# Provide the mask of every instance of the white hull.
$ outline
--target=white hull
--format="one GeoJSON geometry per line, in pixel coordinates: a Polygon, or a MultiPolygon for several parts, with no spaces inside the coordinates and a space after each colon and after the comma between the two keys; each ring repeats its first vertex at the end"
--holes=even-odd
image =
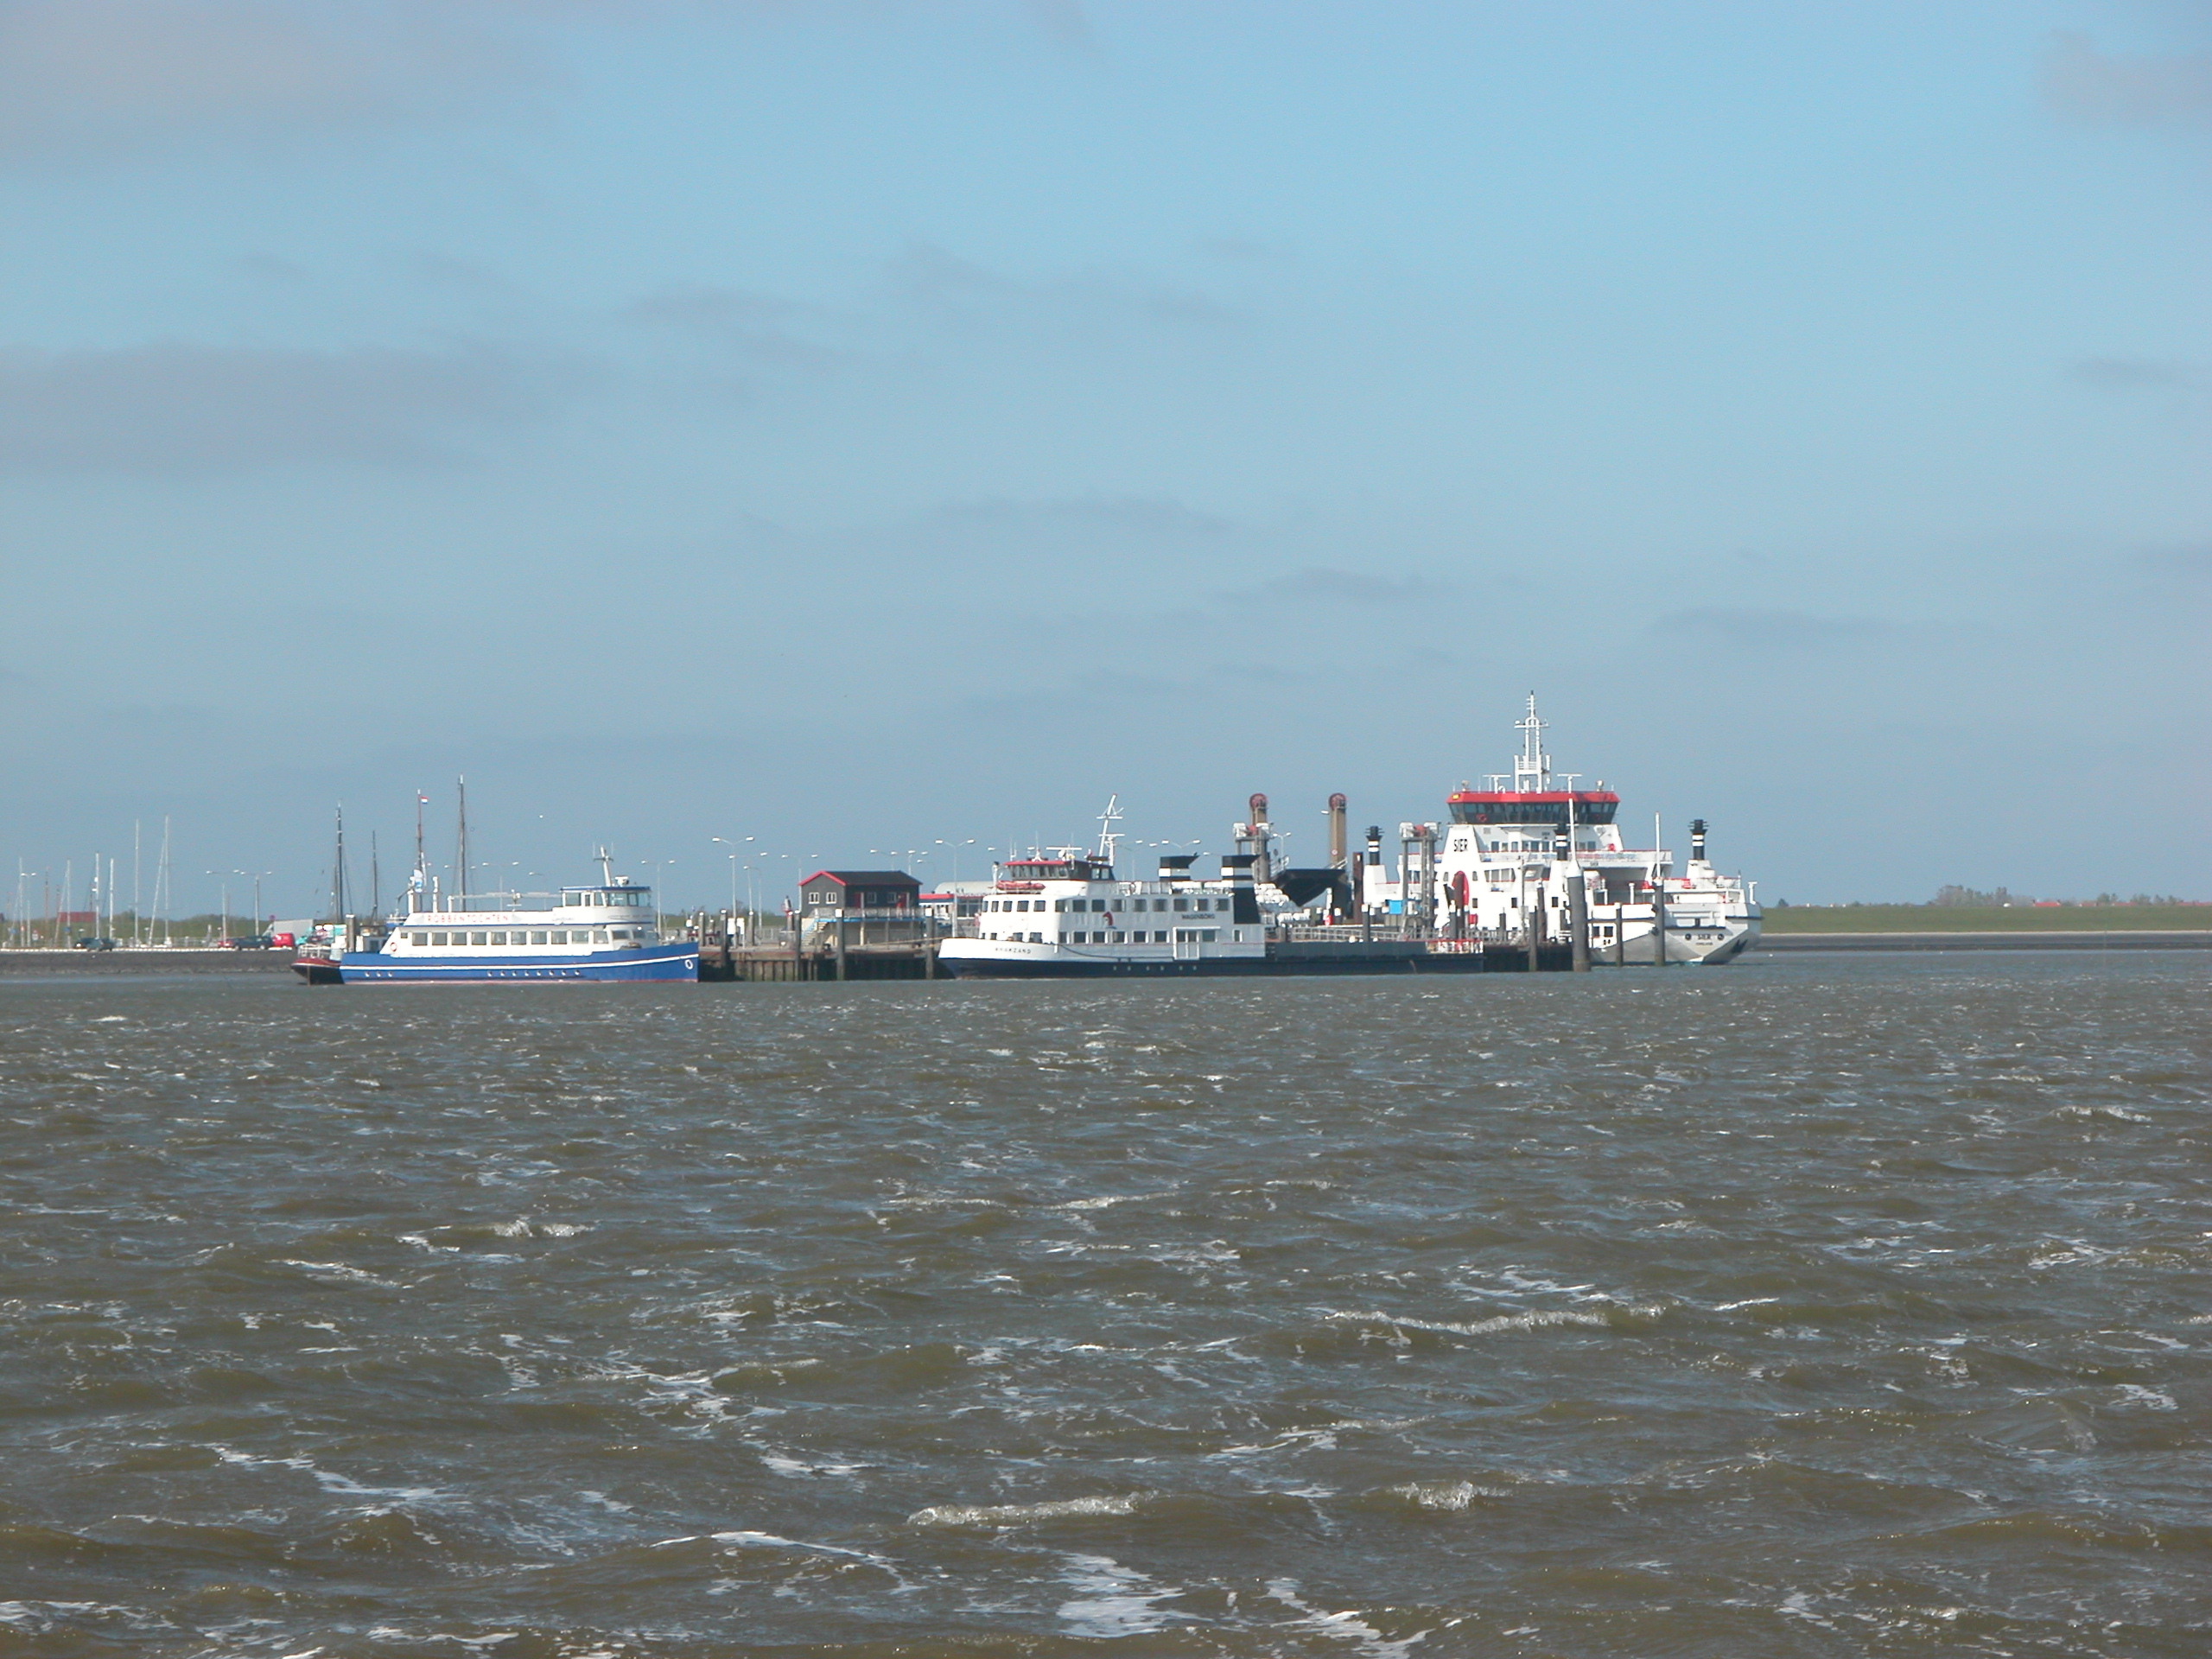
{"type": "MultiPolygon", "coordinates": [[[[1667,931],[1666,962],[1670,965],[1720,965],[1733,960],[1757,942],[1759,923],[1756,918],[1733,917],[1714,925],[1701,922],[1692,926],[1670,920],[1667,931]]],[[[1605,965],[1651,966],[1657,956],[1650,918],[1648,915],[1624,918],[1624,938],[1618,946],[1609,938],[1592,939],[1592,962],[1605,965]]]]}

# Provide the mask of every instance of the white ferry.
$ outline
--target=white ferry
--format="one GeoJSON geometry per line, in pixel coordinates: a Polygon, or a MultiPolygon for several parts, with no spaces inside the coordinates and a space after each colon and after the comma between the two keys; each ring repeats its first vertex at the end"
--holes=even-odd
{"type": "Polygon", "coordinates": [[[944,940],[938,950],[938,969],[952,976],[1093,976],[1100,975],[1236,974],[1268,969],[1267,934],[1255,899],[1249,858],[1224,857],[1224,880],[1211,884],[1191,874],[1192,855],[1164,858],[1154,880],[1121,880],[1114,872],[1110,834],[1096,854],[1067,848],[998,864],[996,880],[972,918],[959,922],[961,936],[944,940]]]}
{"type": "MultiPolygon", "coordinates": [[[[1676,874],[1669,850],[1629,848],[1616,821],[1620,798],[1603,787],[1577,791],[1573,774],[1554,775],[1541,739],[1545,727],[1530,696],[1512,773],[1491,775],[1489,790],[1465,788],[1447,797],[1451,822],[1434,830],[1434,887],[1429,899],[1441,934],[1497,943],[1526,939],[1532,926],[1541,941],[1570,940],[1570,884],[1583,883],[1592,959],[1600,964],[1721,964],[1755,944],[1762,920],[1753,883],[1719,872],[1707,859],[1705,820],[1693,821],[1688,865],[1676,874]]],[[[1386,902],[1393,894],[1375,893],[1369,903],[1386,902]]]]}
{"type": "Polygon", "coordinates": [[[391,983],[499,981],[607,982],[697,980],[699,951],[696,941],[662,942],[651,888],[613,875],[602,856],[602,883],[563,888],[558,893],[442,896],[420,869],[410,885],[404,911],[394,917],[378,949],[334,948],[315,955],[303,950],[294,969],[311,983],[391,983]]]}
{"type": "MultiPolygon", "coordinates": [[[[1067,848],[998,864],[991,888],[938,948],[938,970],[955,977],[1058,977],[1296,975],[1482,971],[1486,964],[1479,949],[1425,938],[1359,938],[1359,930],[1311,930],[1304,938],[1266,922],[1254,875],[1265,851],[1222,855],[1220,879],[1210,881],[1192,874],[1193,854],[1163,857],[1155,880],[1121,880],[1113,866],[1115,836],[1109,831],[1096,853],[1067,848]]],[[[1109,803],[1104,822],[1120,816],[1109,803]]]]}

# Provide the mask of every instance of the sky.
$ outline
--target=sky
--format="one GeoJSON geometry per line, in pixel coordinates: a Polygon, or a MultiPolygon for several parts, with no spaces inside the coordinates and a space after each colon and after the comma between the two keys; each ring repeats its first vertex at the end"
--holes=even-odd
{"type": "Polygon", "coordinates": [[[733,877],[769,904],[823,864],[979,876],[995,850],[1088,841],[1117,796],[1127,874],[1160,842],[1221,851],[1251,791],[1268,793],[1293,862],[1321,861],[1325,797],[1344,791],[1356,827],[1438,818],[1449,790],[1508,767],[1525,697],[1538,696],[1556,766],[1619,791],[1635,844],[1708,818],[1716,861],[1792,903],[1926,899],[1945,882],[2057,897],[2145,891],[2211,899],[2212,3],[2165,0],[1807,3],[1114,3],[1107,0],[0,0],[0,888],[115,859],[126,905],[169,824],[175,910],[210,909],[260,874],[267,912],[304,915],[327,893],[340,807],[361,892],[372,832],[387,897],[410,861],[418,794],[443,865],[464,776],[477,885],[581,880],[599,846],[677,905],[728,902],[733,877]]]}

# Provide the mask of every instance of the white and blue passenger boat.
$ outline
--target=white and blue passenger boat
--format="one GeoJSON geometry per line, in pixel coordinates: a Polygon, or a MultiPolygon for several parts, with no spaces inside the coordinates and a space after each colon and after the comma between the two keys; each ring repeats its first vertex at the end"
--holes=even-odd
{"type": "Polygon", "coordinates": [[[558,893],[441,896],[419,871],[406,896],[406,906],[374,948],[350,948],[357,940],[340,941],[324,954],[302,953],[294,967],[309,983],[404,983],[441,982],[580,982],[696,981],[699,950],[696,941],[662,942],[651,888],[612,875],[602,859],[602,883],[563,888],[558,893]]]}

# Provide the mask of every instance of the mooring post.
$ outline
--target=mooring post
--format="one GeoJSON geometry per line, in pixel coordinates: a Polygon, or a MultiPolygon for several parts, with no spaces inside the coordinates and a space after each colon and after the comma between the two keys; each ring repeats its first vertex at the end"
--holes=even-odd
{"type": "Polygon", "coordinates": [[[1570,796],[1568,823],[1554,830],[1554,868],[1564,864],[1566,872],[1571,970],[1580,974],[1589,971],[1589,926],[1586,880],[1574,849],[1573,832],[1572,799],[1570,796]]]}
{"type": "Polygon", "coordinates": [[[847,915],[842,906],[838,913],[835,947],[835,977],[839,982],[844,982],[848,976],[847,915]]]}
{"type": "Polygon", "coordinates": [[[1531,974],[1539,971],[1545,899],[1544,884],[1538,882],[1534,888],[1534,903],[1525,912],[1527,968],[1531,974]]]}
{"type": "Polygon", "coordinates": [[[1666,938],[1667,919],[1662,878],[1655,874],[1653,885],[1654,952],[1654,965],[1662,969],[1667,965],[1666,938]]]}

